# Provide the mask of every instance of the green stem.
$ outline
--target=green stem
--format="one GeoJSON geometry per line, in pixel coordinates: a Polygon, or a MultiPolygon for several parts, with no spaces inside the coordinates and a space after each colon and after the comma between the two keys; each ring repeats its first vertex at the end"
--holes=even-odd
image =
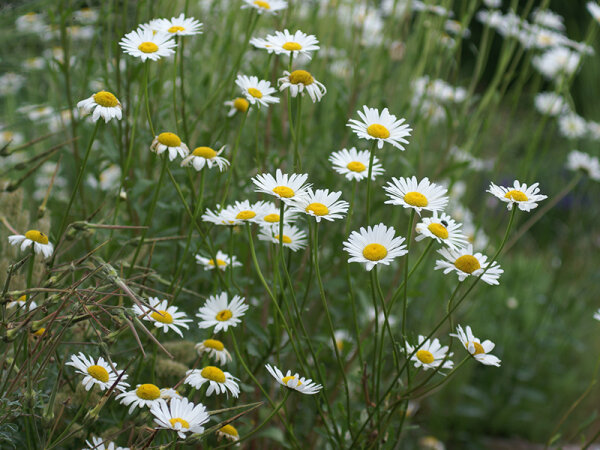
{"type": "Polygon", "coordinates": [[[237,132],[231,158],[229,171],[222,199],[220,204],[223,205],[227,197],[229,189],[236,167],[234,164],[239,146],[242,130],[247,117],[249,108],[243,115],[237,132]]]}
{"type": "Polygon", "coordinates": [[[149,68],[150,60],[147,60],[145,64],[144,88],[145,103],[147,119],[153,138],[156,136],[153,125],[151,115],[149,103],[148,89],[149,75],[149,68]]]}
{"type": "Polygon", "coordinates": [[[370,152],[370,157],[368,170],[367,183],[367,194],[366,209],[367,225],[370,225],[371,210],[370,205],[371,207],[371,197],[372,171],[375,153],[376,146],[377,144],[377,140],[375,140],[371,147],[370,152]]]}
{"type": "Polygon", "coordinates": [[[295,121],[295,125],[296,129],[294,135],[294,168],[296,172],[301,172],[301,160],[298,148],[299,146],[300,133],[301,115],[302,95],[299,93],[297,96],[297,107],[295,121]]]}
{"type": "Polygon", "coordinates": [[[407,233],[407,251],[404,262],[404,278],[403,301],[402,328],[403,345],[407,344],[406,343],[406,332],[407,310],[407,298],[408,276],[409,257],[412,238],[413,224],[414,222],[415,210],[411,208],[411,211],[407,233]]]}

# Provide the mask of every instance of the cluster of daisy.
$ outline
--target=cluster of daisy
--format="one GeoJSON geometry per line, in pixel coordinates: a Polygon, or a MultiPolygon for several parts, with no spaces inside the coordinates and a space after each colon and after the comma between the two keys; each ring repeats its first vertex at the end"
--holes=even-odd
{"type": "Polygon", "coordinates": [[[466,98],[466,89],[459,87],[455,87],[440,79],[430,80],[429,76],[423,76],[413,81],[412,85],[413,91],[411,102],[412,107],[421,115],[430,120],[431,123],[436,124],[446,120],[447,111],[447,107],[453,104],[458,104],[464,102],[466,98]]]}

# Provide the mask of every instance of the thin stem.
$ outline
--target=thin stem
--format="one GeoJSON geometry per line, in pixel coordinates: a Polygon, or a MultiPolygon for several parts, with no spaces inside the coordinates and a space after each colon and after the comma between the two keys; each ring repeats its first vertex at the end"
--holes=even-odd
{"type": "Polygon", "coordinates": [[[407,308],[407,298],[408,276],[409,257],[412,238],[413,224],[414,222],[415,210],[411,208],[411,211],[407,233],[407,251],[404,262],[404,279],[403,302],[402,325],[402,333],[404,344],[406,343],[406,330],[407,308]]]}
{"type": "Polygon", "coordinates": [[[366,209],[367,225],[370,225],[371,210],[370,205],[371,207],[371,193],[372,187],[371,189],[372,179],[372,171],[375,153],[376,146],[377,144],[377,140],[375,140],[371,147],[370,152],[370,157],[368,170],[367,183],[367,194],[366,209]]]}
{"type": "Polygon", "coordinates": [[[151,115],[149,103],[148,89],[149,75],[149,68],[150,60],[147,60],[145,64],[144,88],[145,103],[147,119],[153,138],[156,136],[153,125],[151,115]]]}
{"type": "Polygon", "coordinates": [[[295,120],[295,125],[296,129],[294,135],[294,168],[296,172],[301,171],[301,160],[298,148],[299,146],[300,135],[301,113],[302,99],[302,95],[299,93],[297,96],[297,106],[295,120]]]}

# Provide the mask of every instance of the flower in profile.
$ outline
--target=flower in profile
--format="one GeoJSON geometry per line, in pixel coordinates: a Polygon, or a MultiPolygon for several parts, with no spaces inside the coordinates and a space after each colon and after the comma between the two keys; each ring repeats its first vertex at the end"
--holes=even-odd
{"type": "Polygon", "coordinates": [[[235,225],[240,225],[246,223],[256,223],[259,217],[260,217],[265,206],[265,202],[259,201],[252,204],[247,200],[242,201],[236,201],[234,204],[227,207],[224,212],[233,223],[235,225]]]}
{"type": "Polygon", "coordinates": [[[36,254],[42,254],[46,259],[52,255],[54,249],[53,244],[49,242],[47,235],[37,230],[29,230],[23,235],[12,235],[8,236],[9,243],[14,246],[20,245],[21,251],[23,251],[27,248],[33,245],[33,248],[36,254]]]}
{"type": "Polygon", "coordinates": [[[92,436],[92,444],[87,439],[86,442],[87,447],[82,450],[129,450],[129,447],[114,446],[117,445],[113,442],[96,437],[92,436]]]}
{"type": "Polygon", "coordinates": [[[305,55],[309,60],[312,52],[321,48],[317,45],[319,42],[314,35],[309,35],[299,30],[292,34],[286,29],[282,32],[276,31],[274,35],[268,35],[265,39],[257,38],[250,39],[250,43],[256,47],[265,49],[270,53],[290,55],[296,57],[300,55],[305,55]]]}
{"type": "Polygon", "coordinates": [[[96,362],[92,357],[87,356],[80,352],[79,355],[71,355],[70,361],[65,364],[75,367],[80,374],[84,375],[82,384],[88,392],[95,384],[103,391],[112,387],[119,391],[123,391],[130,385],[125,382],[127,375],[122,370],[114,372],[113,367],[116,369],[116,363],[109,364],[100,356],[96,362]]]}
{"type": "Polygon", "coordinates": [[[179,399],[183,398],[175,389],[171,388],[162,388],[160,391],[162,400],[166,400],[169,401],[175,398],[179,399]]]}
{"type": "Polygon", "coordinates": [[[220,438],[224,438],[230,441],[235,442],[239,440],[239,435],[237,429],[233,426],[229,424],[227,424],[216,431],[217,436],[218,440],[220,438]]]}
{"type": "Polygon", "coordinates": [[[419,335],[418,340],[418,345],[415,347],[406,342],[406,354],[411,356],[417,347],[418,349],[411,359],[414,363],[414,367],[417,368],[423,367],[424,370],[440,367],[443,369],[451,369],[455,363],[447,358],[453,357],[453,353],[448,353],[449,347],[445,346],[442,347],[438,339],[436,338],[432,341],[429,339],[425,340],[425,336],[419,335]]]}
{"type": "Polygon", "coordinates": [[[410,178],[399,177],[399,179],[395,178],[384,187],[384,189],[390,199],[385,202],[387,204],[399,205],[405,208],[413,208],[419,215],[423,209],[432,212],[438,211],[442,211],[448,203],[447,188],[431,183],[427,177],[420,181],[414,176],[410,178]]]}
{"type": "Polygon", "coordinates": [[[273,103],[279,103],[280,99],[271,95],[276,92],[276,89],[272,87],[270,82],[265,80],[260,80],[255,76],[238,75],[235,82],[240,88],[247,101],[253,105],[257,104],[258,108],[262,105],[266,107],[273,103]]]}
{"type": "Polygon", "coordinates": [[[348,252],[350,256],[348,262],[355,262],[364,263],[367,271],[369,271],[378,264],[389,265],[394,259],[407,253],[406,246],[402,243],[406,240],[402,237],[394,237],[395,231],[393,227],[387,227],[382,223],[368,228],[361,227],[360,232],[354,231],[350,234],[349,239],[343,243],[344,247],[344,251],[348,252]]]}
{"type": "Polygon", "coordinates": [[[150,412],[154,415],[154,420],[160,429],[168,429],[177,431],[179,437],[185,439],[187,432],[196,433],[202,433],[204,430],[203,424],[209,421],[209,416],[204,405],[200,404],[195,405],[186,398],[174,398],[169,403],[163,402],[152,405],[150,412]]]}
{"type": "Polygon", "coordinates": [[[364,112],[358,111],[361,120],[350,119],[347,124],[354,132],[360,138],[377,141],[378,148],[381,149],[386,142],[401,150],[406,150],[402,144],[409,144],[405,137],[409,136],[412,130],[408,124],[404,124],[405,120],[404,118],[397,120],[396,116],[390,114],[386,107],[380,112],[375,108],[370,108],[365,105],[363,108],[364,112]]]}
{"type": "Polygon", "coordinates": [[[303,394],[312,395],[317,394],[322,388],[321,384],[317,384],[310,379],[300,377],[298,373],[293,375],[289,369],[285,375],[284,375],[281,370],[276,367],[266,363],[265,367],[278,383],[286,387],[297,391],[303,394]]]}
{"type": "Polygon", "coordinates": [[[248,111],[250,104],[246,98],[242,97],[238,97],[233,100],[225,101],[224,105],[230,108],[227,115],[230,117],[234,116],[237,113],[245,113],[248,111]]]}
{"type": "Polygon", "coordinates": [[[161,396],[161,390],[156,385],[148,383],[149,384],[138,384],[134,390],[121,393],[115,398],[121,401],[119,402],[126,406],[131,405],[128,411],[128,415],[134,411],[136,407],[150,407],[159,402],[164,401],[161,396]]]}
{"type": "Polygon", "coordinates": [[[159,19],[152,23],[152,28],[161,33],[169,35],[186,36],[200,34],[202,33],[202,24],[196,19],[192,17],[188,18],[185,17],[184,13],[182,13],[177,17],[173,17],[170,19],[159,19]]]}
{"type": "MultiPolygon", "coordinates": [[[[257,217],[257,222],[260,226],[269,227],[275,224],[279,224],[280,220],[280,208],[271,202],[265,202],[263,207],[261,216],[257,217]]],[[[296,211],[288,208],[284,208],[284,224],[288,224],[292,223],[296,220],[298,215],[296,211]]]]}
{"type": "Polygon", "coordinates": [[[458,274],[460,282],[464,281],[468,276],[478,277],[485,271],[481,279],[488,284],[493,285],[499,285],[498,280],[503,272],[498,263],[494,261],[491,267],[486,257],[480,253],[473,253],[473,248],[470,243],[466,248],[456,249],[449,249],[443,248],[438,250],[438,253],[446,259],[437,261],[434,270],[443,269],[444,275],[454,271],[458,274]]]}
{"type": "MultiPolygon", "coordinates": [[[[27,296],[25,295],[21,295],[21,296],[17,298],[17,300],[9,302],[8,301],[7,308],[21,308],[26,306],[27,304],[27,296]]],[[[33,310],[38,307],[37,306],[36,302],[34,301],[30,301],[28,309],[29,311],[33,310]]]]}
{"type": "Polygon", "coordinates": [[[202,170],[205,166],[209,168],[218,167],[220,172],[226,170],[230,163],[226,158],[219,156],[227,146],[223,145],[218,151],[216,151],[210,147],[203,146],[195,148],[188,156],[183,159],[180,166],[187,166],[191,165],[198,171],[202,170]]]}
{"type": "Polygon", "coordinates": [[[231,219],[231,211],[226,208],[221,208],[220,205],[216,205],[216,209],[214,211],[207,208],[205,212],[201,217],[203,221],[212,223],[216,225],[222,225],[231,226],[235,225],[235,221],[231,219]]]}
{"type": "Polygon", "coordinates": [[[457,337],[470,354],[479,362],[485,365],[493,365],[499,367],[501,360],[490,353],[496,345],[488,339],[482,342],[473,335],[470,326],[466,326],[466,333],[459,324],[457,327],[457,334],[450,334],[450,336],[457,337]]]}
{"type": "Polygon", "coordinates": [[[229,327],[234,327],[241,322],[241,318],[249,307],[248,305],[244,303],[244,298],[236,295],[229,301],[227,292],[222,292],[221,294],[212,296],[208,298],[204,306],[200,307],[196,316],[202,320],[197,325],[203,329],[215,326],[214,331],[216,333],[222,330],[226,332],[229,327]]]}
{"type": "Polygon", "coordinates": [[[281,0],[243,0],[244,4],[242,5],[242,9],[251,8],[255,10],[260,14],[266,13],[271,14],[277,14],[277,11],[287,8],[287,1],[281,0]]]}
{"type": "Polygon", "coordinates": [[[206,352],[210,358],[211,357],[219,361],[221,365],[225,365],[227,362],[232,360],[230,353],[226,350],[224,345],[222,341],[215,339],[207,339],[195,345],[195,347],[200,357],[206,352]]]}
{"type": "Polygon", "coordinates": [[[237,259],[235,255],[229,256],[220,250],[216,254],[217,265],[212,258],[206,258],[199,255],[195,255],[196,260],[197,264],[200,264],[204,266],[205,270],[212,270],[216,268],[220,269],[221,271],[225,271],[231,264],[231,267],[237,267],[242,265],[237,259]]]}
{"type": "Polygon", "coordinates": [[[570,170],[577,171],[581,170],[587,174],[589,178],[595,181],[600,181],[600,162],[598,158],[577,150],[572,150],[568,155],[567,163],[566,167],[570,170]]]}
{"type": "Polygon", "coordinates": [[[313,103],[320,101],[327,91],[324,85],[315,79],[309,71],[301,70],[296,70],[291,72],[284,71],[284,77],[278,79],[278,83],[280,91],[287,89],[289,89],[291,96],[295,97],[299,94],[308,93],[313,103]]]}
{"type": "Polygon", "coordinates": [[[423,240],[427,237],[434,239],[439,243],[445,244],[452,249],[456,249],[464,247],[468,244],[468,238],[461,232],[462,224],[456,222],[448,215],[443,212],[439,218],[436,210],[431,218],[424,218],[416,226],[416,230],[418,234],[415,239],[417,241],[423,240]]]}
{"type": "MultiPolygon", "coordinates": [[[[329,156],[329,160],[332,164],[334,170],[338,173],[343,175],[349,180],[353,180],[360,181],[368,177],[368,173],[370,158],[370,152],[367,150],[358,151],[354,146],[348,150],[344,148],[340,151],[334,152],[329,156]]],[[[379,175],[383,174],[384,170],[376,156],[374,156],[371,177],[372,181],[379,175]]]]}
{"type": "Polygon", "coordinates": [[[541,201],[547,198],[547,195],[539,194],[540,190],[538,187],[539,183],[535,183],[528,187],[527,184],[515,180],[512,188],[495,185],[492,181],[489,188],[486,192],[488,192],[507,204],[507,209],[510,211],[515,203],[520,210],[528,212],[537,207],[537,202],[541,201]]]}
{"type": "Polygon", "coordinates": [[[147,307],[141,307],[137,305],[133,306],[134,313],[138,316],[147,321],[153,322],[154,326],[158,328],[162,328],[163,332],[167,332],[172,330],[182,337],[184,336],[179,328],[182,327],[186,329],[190,329],[186,322],[191,322],[193,319],[187,319],[186,313],[178,311],[178,308],[174,306],[168,306],[168,301],[164,300],[160,301],[157,297],[149,297],[148,301],[151,308],[147,307]]]}
{"type": "Polygon", "coordinates": [[[154,138],[151,145],[151,150],[159,155],[168,150],[168,156],[170,161],[173,161],[178,154],[184,159],[189,153],[189,149],[186,144],[182,142],[179,136],[171,132],[163,132],[154,138]]]}
{"type": "Polygon", "coordinates": [[[534,102],[535,108],[542,114],[552,116],[557,116],[567,111],[568,107],[563,97],[553,92],[542,92],[535,95],[534,102]]]}
{"type": "Polygon", "coordinates": [[[105,121],[105,123],[114,118],[118,120],[122,118],[122,105],[113,93],[106,91],[99,91],[88,98],[77,103],[77,107],[82,109],[85,114],[88,114],[93,111],[92,115],[92,119],[95,123],[101,116],[105,121]]]}
{"type": "Polygon", "coordinates": [[[309,175],[305,174],[283,174],[281,170],[277,169],[275,177],[270,174],[259,174],[252,178],[252,182],[256,185],[255,191],[264,193],[275,196],[288,205],[293,204],[294,200],[305,195],[307,190],[311,186],[305,183],[309,175]]]}
{"type": "Polygon", "coordinates": [[[210,384],[206,392],[206,396],[210,396],[213,392],[218,395],[224,393],[228,396],[230,392],[234,398],[238,398],[240,391],[237,381],[239,379],[235,377],[228,372],[225,372],[214,366],[207,366],[202,369],[198,369],[188,370],[186,373],[185,383],[199,390],[205,382],[210,384]]]}
{"type": "Polygon", "coordinates": [[[594,20],[600,23],[600,6],[597,2],[590,1],[586,3],[586,7],[589,13],[590,13],[594,20]]]}
{"type": "Polygon", "coordinates": [[[147,59],[155,61],[163,57],[169,56],[174,53],[174,49],[177,45],[171,34],[156,32],[149,28],[140,28],[129,33],[124,36],[119,43],[124,52],[132,56],[141,58],[143,63],[147,59]]]}
{"type": "Polygon", "coordinates": [[[313,216],[318,223],[323,219],[330,221],[344,217],[348,210],[349,206],[348,202],[339,199],[342,193],[341,191],[337,192],[331,192],[319,189],[315,191],[309,188],[304,196],[298,198],[293,202],[292,210],[313,216]]]}
{"type": "MultiPolygon", "coordinates": [[[[283,247],[288,248],[294,252],[306,248],[307,244],[307,237],[304,231],[293,225],[284,224],[283,231],[283,235],[281,240],[283,247]]],[[[280,244],[279,228],[279,224],[274,224],[269,227],[261,227],[258,236],[259,240],[271,242],[278,245],[280,244]]]]}

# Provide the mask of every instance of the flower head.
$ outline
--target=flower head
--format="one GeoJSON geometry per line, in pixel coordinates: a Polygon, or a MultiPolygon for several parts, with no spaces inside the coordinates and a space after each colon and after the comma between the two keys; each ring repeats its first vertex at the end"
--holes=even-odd
{"type": "Polygon", "coordinates": [[[442,211],[448,202],[447,191],[445,187],[431,183],[427,177],[420,181],[414,176],[410,178],[393,178],[384,188],[387,194],[390,199],[385,202],[387,204],[399,205],[405,208],[412,208],[419,214],[424,210],[435,212],[436,211],[442,211]]]}
{"type": "Polygon", "coordinates": [[[267,107],[271,104],[275,103],[279,103],[280,99],[271,95],[276,92],[276,89],[272,87],[270,82],[265,80],[260,80],[255,76],[238,75],[235,82],[241,90],[247,101],[251,104],[260,107],[261,105],[267,107]]]}
{"type": "Polygon", "coordinates": [[[141,316],[143,320],[153,322],[154,326],[158,328],[162,328],[163,332],[167,332],[172,330],[182,337],[184,336],[179,328],[182,327],[186,329],[190,329],[186,322],[191,322],[193,319],[186,319],[187,315],[183,312],[180,312],[176,306],[168,306],[168,301],[164,300],[160,301],[157,297],[149,297],[148,301],[151,308],[134,305],[133,308],[134,312],[137,316],[141,316]]]}
{"type": "Polygon", "coordinates": [[[260,14],[277,14],[277,12],[286,8],[287,8],[287,2],[283,0],[243,0],[244,4],[242,5],[242,9],[251,8],[255,10],[260,14]]]}
{"type": "Polygon", "coordinates": [[[443,248],[438,250],[438,253],[446,259],[436,261],[435,270],[442,269],[445,275],[455,270],[459,278],[459,281],[463,281],[469,276],[478,277],[485,271],[481,279],[488,284],[493,285],[499,285],[498,279],[504,271],[500,267],[496,261],[490,266],[486,256],[479,253],[474,253],[472,245],[470,243],[466,248],[454,249],[449,249],[443,248]]]}
{"type": "Polygon", "coordinates": [[[538,187],[539,183],[534,183],[528,187],[527,184],[515,180],[512,188],[498,186],[491,182],[487,191],[499,199],[503,202],[507,203],[507,209],[512,210],[513,205],[517,205],[520,210],[528,212],[537,207],[537,202],[546,199],[547,195],[539,194],[540,190],[538,187]]]}
{"type": "Polygon", "coordinates": [[[150,407],[159,402],[163,401],[160,388],[153,384],[147,383],[149,384],[138,384],[134,390],[121,393],[115,398],[121,400],[120,403],[126,406],[131,405],[128,411],[128,415],[132,413],[136,407],[150,407]]]}
{"type": "Polygon", "coordinates": [[[220,438],[224,438],[233,442],[235,442],[239,440],[239,435],[237,429],[233,426],[229,424],[227,424],[216,431],[217,437],[220,438]]]}
{"type": "Polygon", "coordinates": [[[348,202],[339,199],[342,192],[330,192],[326,189],[313,191],[309,188],[304,196],[298,198],[293,202],[292,210],[314,217],[318,223],[323,219],[330,221],[337,219],[343,218],[348,210],[349,206],[348,202]]]}
{"type": "Polygon", "coordinates": [[[422,367],[426,370],[439,367],[441,365],[443,369],[452,369],[454,362],[446,358],[453,357],[453,353],[448,354],[449,346],[442,346],[437,338],[432,341],[429,339],[425,340],[425,336],[419,335],[418,340],[418,345],[415,347],[406,342],[406,354],[411,355],[417,347],[418,349],[411,359],[414,363],[414,367],[418,368],[422,367]]]}
{"type": "Polygon", "coordinates": [[[447,245],[450,249],[456,249],[464,247],[468,244],[468,239],[461,231],[462,224],[456,222],[448,215],[442,212],[440,217],[437,211],[429,218],[422,218],[421,222],[416,225],[416,230],[418,234],[415,239],[419,241],[428,237],[433,239],[440,243],[447,245]]]}
{"type": "Polygon", "coordinates": [[[218,167],[220,172],[226,170],[230,163],[226,158],[219,156],[227,146],[223,146],[217,151],[216,151],[210,147],[202,146],[201,147],[197,147],[181,162],[181,166],[187,166],[191,165],[198,171],[202,170],[205,166],[209,168],[218,167]]]}
{"type": "Polygon", "coordinates": [[[210,358],[211,357],[219,361],[221,365],[225,365],[227,362],[232,360],[230,353],[226,349],[222,341],[215,339],[208,339],[196,344],[195,347],[200,357],[206,352],[210,358]]]}
{"type": "Polygon", "coordinates": [[[46,259],[52,255],[54,249],[53,244],[49,242],[47,235],[37,230],[29,230],[23,235],[14,235],[8,236],[9,243],[14,246],[20,245],[21,251],[23,251],[27,248],[33,245],[33,248],[36,254],[42,254],[46,259]]]}
{"type": "Polygon", "coordinates": [[[168,150],[168,156],[170,161],[173,161],[178,154],[183,158],[189,154],[189,149],[185,143],[183,143],[179,136],[171,132],[163,132],[154,138],[151,145],[151,150],[159,155],[168,150]]]}
{"type": "Polygon", "coordinates": [[[358,111],[361,120],[350,119],[347,124],[360,138],[377,141],[378,148],[381,149],[386,142],[401,150],[406,150],[402,144],[409,144],[405,137],[409,136],[412,130],[408,124],[404,124],[405,119],[397,120],[396,116],[390,114],[386,107],[380,112],[375,108],[370,108],[365,105],[363,108],[364,112],[358,111]]]}
{"type": "Polygon", "coordinates": [[[307,190],[311,185],[305,184],[308,177],[308,174],[283,174],[281,170],[277,169],[275,177],[270,174],[260,174],[251,179],[256,186],[255,191],[264,193],[275,196],[288,205],[293,204],[294,200],[305,195],[307,190]]]}
{"type": "Polygon", "coordinates": [[[360,232],[353,231],[350,235],[348,240],[343,243],[345,251],[349,253],[350,257],[348,262],[355,262],[364,263],[367,271],[369,271],[378,264],[389,265],[394,259],[407,253],[406,246],[402,243],[406,240],[402,237],[394,237],[395,231],[393,227],[387,227],[382,223],[371,227],[366,228],[361,227],[360,232]]]}
{"type": "Polygon", "coordinates": [[[153,21],[152,26],[153,29],[159,32],[167,35],[188,36],[202,33],[202,24],[198,20],[191,17],[187,19],[182,12],[178,17],[173,17],[170,19],[160,19],[153,21]]]}
{"type": "Polygon", "coordinates": [[[147,59],[155,61],[163,57],[169,56],[174,53],[174,49],[177,45],[171,35],[166,33],[156,32],[149,28],[140,28],[125,35],[119,43],[124,52],[135,57],[140,57],[143,63],[147,59]]]}
{"type": "MultiPolygon", "coordinates": [[[[358,151],[354,146],[348,150],[344,148],[340,151],[334,152],[329,156],[329,160],[336,172],[343,175],[349,180],[353,180],[360,181],[368,177],[370,158],[370,152],[367,150],[358,151]]],[[[377,157],[374,155],[371,177],[372,181],[379,175],[383,174],[384,170],[377,157]]]]}
{"type": "Polygon", "coordinates": [[[576,171],[580,170],[585,172],[589,177],[591,179],[595,181],[600,181],[600,162],[598,158],[577,150],[573,150],[568,154],[567,167],[570,170],[576,171]]]}
{"type": "MultiPolygon", "coordinates": [[[[307,244],[307,237],[304,231],[293,225],[284,224],[283,231],[283,235],[281,241],[284,247],[288,248],[294,252],[306,248],[307,244]]],[[[260,240],[271,242],[278,245],[280,244],[279,227],[278,223],[270,226],[261,227],[258,236],[260,240]]]]}
{"type": "Polygon", "coordinates": [[[200,264],[204,266],[205,270],[213,270],[217,268],[224,271],[231,265],[231,267],[237,267],[242,265],[239,261],[238,263],[236,256],[232,255],[231,257],[219,250],[216,255],[217,265],[212,258],[206,258],[199,255],[195,255],[196,260],[197,264],[200,264]]]}
{"type": "Polygon", "coordinates": [[[289,89],[291,96],[295,97],[299,94],[308,93],[313,103],[320,101],[327,91],[324,85],[315,79],[312,74],[304,70],[296,70],[291,72],[284,71],[284,76],[278,80],[278,83],[280,91],[287,89],[289,89]]]}
{"type": "Polygon", "coordinates": [[[153,414],[155,422],[158,428],[176,430],[180,438],[185,439],[187,432],[196,433],[202,433],[204,430],[203,424],[209,421],[209,416],[204,405],[200,404],[195,405],[186,398],[173,398],[169,404],[163,402],[152,405],[150,412],[153,414]]]}
{"type": "Polygon", "coordinates": [[[101,116],[105,121],[105,123],[114,118],[118,120],[122,119],[122,105],[112,92],[104,91],[99,91],[88,98],[77,103],[77,107],[82,109],[87,114],[93,111],[92,119],[95,123],[101,116]]]}
{"type": "Polygon", "coordinates": [[[274,35],[268,35],[265,39],[257,38],[250,39],[250,43],[256,47],[265,49],[270,53],[291,55],[295,57],[303,55],[310,59],[312,52],[321,48],[317,45],[319,42],[314,35],[309,35],[299,30],[292,34],[286,29],[282,32],[276,31],[274,35]]]}
{"type": "Polygon", "coordinates": [[[84,375],[82,384],[88,392],[95,384],[103,391],[113,387],[119,391],[123,391],[130,385],[125,382],[127,375],[122,371],[115,371],[112,367],[116,368],[116,363],[109,364],[100,356],[96,362],[92,357],[86,356],[81,352],[77,355],[71,355],[70,361],[65,364],[75,367],[80,374],[84,375]]]}
{"type": "Polygon", "coordinates": [[[297,391],[303,394],[312,395],[317,394],[322,388],[321,384],[317,384],[310,379],[300,377],[298,373],[293,375],[289,369],[285,375],[277,367],[266,364],[265,366],[269,372],[278,383],[286,387],[297,391]]]}
{"type": "MultiPolygon", "coordinates": [[[[262,210],[262,214],[257,219],[257,223],[261,226],[266,227],[270,227],[275,224],[279,224],[280,220],[280,208],[272,202],[264,202],[262,210]]],[[[288,224],[292,223],[296,220],[298,216],[297,212],[290,208],[284,207],[284,224],[288,224]]]]}
{"type": "Polygon", "coordinates": [[[86,442],[87,447],[82,450],[129,450],[129,447],[125,447],[115,446],[115,442],[108,441],[101,438],[96,437],[92,437],[92,444],[87,439],[86,442]]]}
{"type": "Polygon", "coordinates": [[[227,115],[231,117],[237,113],[245,113],[248,111],[250,104],[246,98],[242,97],[238,97],[233,100],[225,101],[224,105],[230,108],[227,115]]]}
{"type": "Polygon", "coordinates": [[[459,324],[457,327],[457,334],[450,334],[450,336],[457,337],[470,354],[479,362],[485,365],[493,365],[499,367],[501,362],[499,358],[489,353],[493,350],[495,344],[489,340],[482,342],[473,335],[470,326],[466,326],[466,333],[459,324]]]}
{"type": "Polygon", "coordinates": [[[215,326],[214,331],[215,333],[222,330],[226,332],[229,327],[234,327],[241,322],[241,318],[249,307],[248,305],[244,303],[244,298],[236,295],[229,302],[227,292],[221,294],[209,297],[203,307],[201,307],[196,315],[201,321],[197,324],[201,328],[209,328],[215,326]]]}
{"type": "Polygon", "coordinates": [[[239,386],[237,382],[238,378],[235,377],[228,372],[225,372],[214,366],[207,366],[202,369],[198,369],[188,370],[186,373],[186,378],[184,382],[199,390],[204,383],[209,383],[209,386],[206,392],[206,396],[210,396],[213,392],[217,394],[230,393],[236,398],[237,398],[240,392],[239,386]]]}

